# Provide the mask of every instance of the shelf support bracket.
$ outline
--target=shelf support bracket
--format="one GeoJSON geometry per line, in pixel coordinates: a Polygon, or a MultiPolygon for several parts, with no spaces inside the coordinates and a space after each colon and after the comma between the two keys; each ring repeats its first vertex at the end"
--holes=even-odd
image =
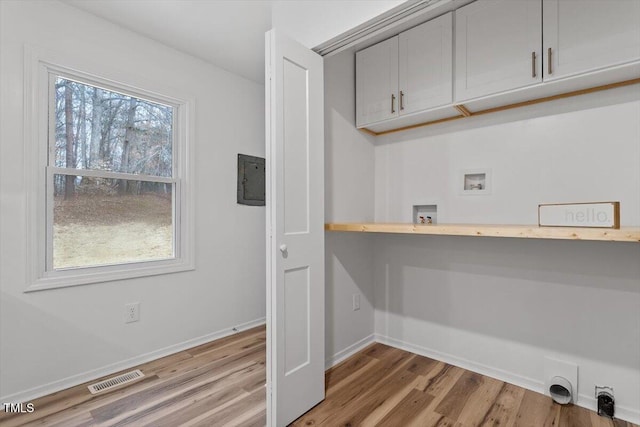
{"type": "Polygon", "coordinates": [[[473,115],[464,105],[460,104],[461,105],[454,105],[454,108],[460,112],[464,117],[469,117],[473,115]]]}

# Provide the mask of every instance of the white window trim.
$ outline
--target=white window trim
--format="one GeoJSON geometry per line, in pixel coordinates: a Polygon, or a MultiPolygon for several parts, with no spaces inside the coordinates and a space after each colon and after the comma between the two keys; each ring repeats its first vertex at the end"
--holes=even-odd
{"type": "MultiPolygon", "coordinates": [[[[143,76],[112,69],[108,63],[99,64],[91,63],[80,57],[71,57],[38,49],[25,45],[24,78],[25,109],[24,114],[25,166],[25,181],[28,193],[27,202],[28,221],[27,226],[27,284],[24,292],[29,292],[194,270],[194,205],[192,188],[194,183],[192,135],[194,127],[193,98],[143,76]],[[59,270],[47,269],[52,264],[47,259],[51,252],[51,236],[46,236],[53,225],[46,222],[52,220],[46,209],[52,209],[52,203],[47,202],[47,181],[52,179],[54,172],[67,174],[75,169],[57,168],[47,165],[49,146],[48,142],[50,122],[48,116],[52,86],[49,81],[51,73],[116,92],[121,92],[147,100],[174,107],[173,146],[174,169],[172,178],[152,177],[130,174],[117,174],[126,179],[136,179],[171,182],[174,186],[174,246],[175,257],[171,259],[59,270]]],[[[90,170],[77,170],[79,175],[94,175],[90,170]]]]}

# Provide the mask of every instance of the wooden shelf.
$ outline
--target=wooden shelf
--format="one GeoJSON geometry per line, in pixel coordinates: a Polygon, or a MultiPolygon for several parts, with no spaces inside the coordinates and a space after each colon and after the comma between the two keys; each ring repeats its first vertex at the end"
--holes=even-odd
{"type": "Polygon", "coordinates": [[[389,233],[396,234],[413,234],[459,236],[494,237],[575,240],[600,241],[629,242],[640,243],[640,227],[628,227],[619,229],[599,228],[542,227],[533,225],[442,224],[430,225],[402,223],[330,223],[325,225],[325,230],[339,232],[389,233]]]}

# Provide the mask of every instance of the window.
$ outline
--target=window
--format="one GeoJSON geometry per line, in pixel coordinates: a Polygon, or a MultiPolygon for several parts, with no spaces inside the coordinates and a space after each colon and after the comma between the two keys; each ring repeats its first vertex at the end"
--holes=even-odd
{"type": "Polygon", "coordinates": [[[46,138],[39,138],[47,153],[40,158],[39,207],[38,244],[43,246],[38,251],[38,272],[27,291],[74,285],[193,269],[188,248],[187,189],[185,184],[186,150],[186,103],[165,97],[51,66],[41,63],[46,73],[47,127],[46,138]]]}

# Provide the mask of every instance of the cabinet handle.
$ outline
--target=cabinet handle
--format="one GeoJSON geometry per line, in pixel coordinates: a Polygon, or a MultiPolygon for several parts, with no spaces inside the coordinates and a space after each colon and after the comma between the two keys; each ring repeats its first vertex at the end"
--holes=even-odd
{"type": "Polygon", "coordinates": [[[535,51],[531,53],[532,65],[532,77],[535,78],[536,76],[536,56],[535,51]]]}
{"type": "Polygon", "coordinates": [[[552,73],[552,50],[550,46],[548,49],[548,61],[547,59],[548,65],[548,74],[551,75],[552,73]]]}
{"type": "Polygon", "coordinates": [[[396,100],[395,94],[392,94],[391,97],[391,113],[395,113],[395,98],[396,100]]]}
{"type": "Polygon", "coordinates": [[[400,110],[404,110],[404,95],[403,91],[400,91],[400,110]]]}

